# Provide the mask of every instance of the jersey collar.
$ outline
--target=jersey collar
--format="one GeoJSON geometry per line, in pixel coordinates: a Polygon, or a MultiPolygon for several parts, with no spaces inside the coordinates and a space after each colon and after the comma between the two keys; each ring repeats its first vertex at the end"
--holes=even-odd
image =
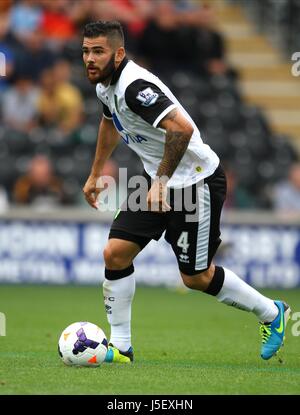
{"type": "Polygon", "coordinates": [[[128,57],[127,59],[126,55],[122,61],[119,66],[114,73],[111,79],[110,85],[113,85],[118,81],[123,70],[127,64],[128,62],[128,57]]]}

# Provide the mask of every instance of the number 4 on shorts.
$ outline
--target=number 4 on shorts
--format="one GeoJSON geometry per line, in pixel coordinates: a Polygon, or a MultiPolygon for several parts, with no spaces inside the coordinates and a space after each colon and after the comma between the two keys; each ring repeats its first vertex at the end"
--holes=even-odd
{"type": "Polygon", "coordinates": [[[188,251],[189,246],[188,239],[188,232],[184,231],[185,232],[182,232],[178,239],[177,244],[177,246],[181,248],[183,253],[187,253],[188,251]]]}

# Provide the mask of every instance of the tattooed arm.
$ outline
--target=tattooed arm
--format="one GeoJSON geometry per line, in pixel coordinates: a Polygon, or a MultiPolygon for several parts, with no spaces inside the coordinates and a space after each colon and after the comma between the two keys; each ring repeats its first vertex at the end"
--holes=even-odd
{"type": "Polygon", "coordinates": [[[167,191],[166,184],[173,174],[180,162],[188,146],[191,137],[193,133],[193,128],[190,123],[179,110],[175,108],[164,117],[159,124],[160,127],[166,130],[166,139],[163,157],[157,171],[158,180],[155,180],[149,191],[147,199],[149,205],[151,205],[151,210],[158,211],[167,211],[171,209],[166,200],[167,191]]]}
{"type": "Polygon", "coordinates": [[[178,109],[175,108],[166,115],[159,124],[160,127],[166,130],[166,140],[163,158],[159,166],[157,173],[158,177],[164,176],[171,177],[181,160],[188,146],[191,137],[193,133],[193,127],[178,109]]]}

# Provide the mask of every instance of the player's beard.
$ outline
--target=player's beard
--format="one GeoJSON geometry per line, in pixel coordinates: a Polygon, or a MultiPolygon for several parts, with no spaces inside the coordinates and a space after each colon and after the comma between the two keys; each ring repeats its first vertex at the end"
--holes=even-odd
{"type": "Polygon", "coordinates": [[[115,53],[113,53],[109,61],[103,69],[101,70],[98,68],[97,68],[100,73],[98,74],[100,75],[90,78],[88,71],[88,67],[87,69],[87,73],[89,80],[92,84],[103,83],[112,77],[112,76],[116,69],[115,64],[115,53]]]}

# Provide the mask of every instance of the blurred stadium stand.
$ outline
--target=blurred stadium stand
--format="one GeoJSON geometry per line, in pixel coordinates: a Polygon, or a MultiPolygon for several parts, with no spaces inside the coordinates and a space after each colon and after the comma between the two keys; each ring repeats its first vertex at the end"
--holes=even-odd
{"type": "MultiPolygon", "coordinates": [[[[70,204],[80,203],[78,195],[89,173],[95,149],[98,126],[102,111],[101,106],[95,95],[95,90],[85,77],[81,56],[81,31],[84,24],[89,20],[117,18],[124,23],[129,56],[147,65],[162,78],[180,100],[199,127],[203,138],[219,155],[223,163],[237,175],[239,185],[250,197],[251,203],[232,206],[236,208],[272,208],[269,187],[284,179],[290,166],[299,159],[300,144],[300,80],[291,76],[290,51],[300,50],[300,4],[299,0],[233,1],[222,0],[210,1],[146,1],[134,2],[118,0],[59,0],[55,1],[43,0],[1,0],[0,21],[0,49],[8,56],[9,70],[6,77],[0,80],[1,107],[0,146],[0,186],[6,189],[10,203],[14,203],[13,189],[18,177],[26,174],[30,160],[35,154],[46,154],[51,161],[56,174],[65,182],[70,204]],[[28,128],[16,128],[3,120],[3,105],[5,95],[14,88],[17,74],[25,70],[24,65],[19,63],[21,54],[32,48],[32,41],[39,50],[48,51],[53,63],[62,58],[71,64],[71,83],[81,94],[84,106],[82,119],[78,125],[66,133],[58,124],[44,125],[39,114],[28,128]],[[147,55],[141,45],[153,40],[145,39],[147,28],[156,26],[162,42],[168,43],[168,30],[163,30],[165,22],[159,21],[158,7],[164,7],[164,16],[181,20],[181,25],[171,29],[179,40],[197,36],[199,56],[197,61],[186,59],[183,66],[178,50],[174,52],[174,64],[164,67],[158,57],[147,55]],[[28,16],[28,25],[24,24],[21,16],[28,16]],[[55,24],[58,20],[60,24],[60,30],[55,24]],[[204,5],[213,6],[212,11],[204,5]],[[203,43],[209,39],[204,48],[203,43]]],[[[128,177],[141,172],[141,164],[136,155],[122,143],[113,154],[114,159],[120,167],[129,167],[128,177]]],[[[35,79],[38,67],[36,63],[33,85],[40,91],[42,87],[40,81],[35,79]]],[[[185,53],[194,52],[194,44],[188,44],[185,53]]],[[[52,67],[45,68],[41,64],[39,76],[52,67]]],[[[165,50],[166,59],[170,50],[165,50]]]]}
{"type": "Polygon", "coordinates": [[[225,12],[220,18],[221,23],[220,27],[228,40],[229,58],[239,71],[242,82],[245,99],[250,103],[263,107],[265,113],[270,121],[273,131],[277,134],[288,135],[299,152],[300,148],[300,91],[299,78],[292,76],[291,68],[293,63],[291,59],[294,52],[300,51],[300,0],[266,0],[262,1],[254,0],[249,1],[241,0],[229,1],[225,12]]]}

